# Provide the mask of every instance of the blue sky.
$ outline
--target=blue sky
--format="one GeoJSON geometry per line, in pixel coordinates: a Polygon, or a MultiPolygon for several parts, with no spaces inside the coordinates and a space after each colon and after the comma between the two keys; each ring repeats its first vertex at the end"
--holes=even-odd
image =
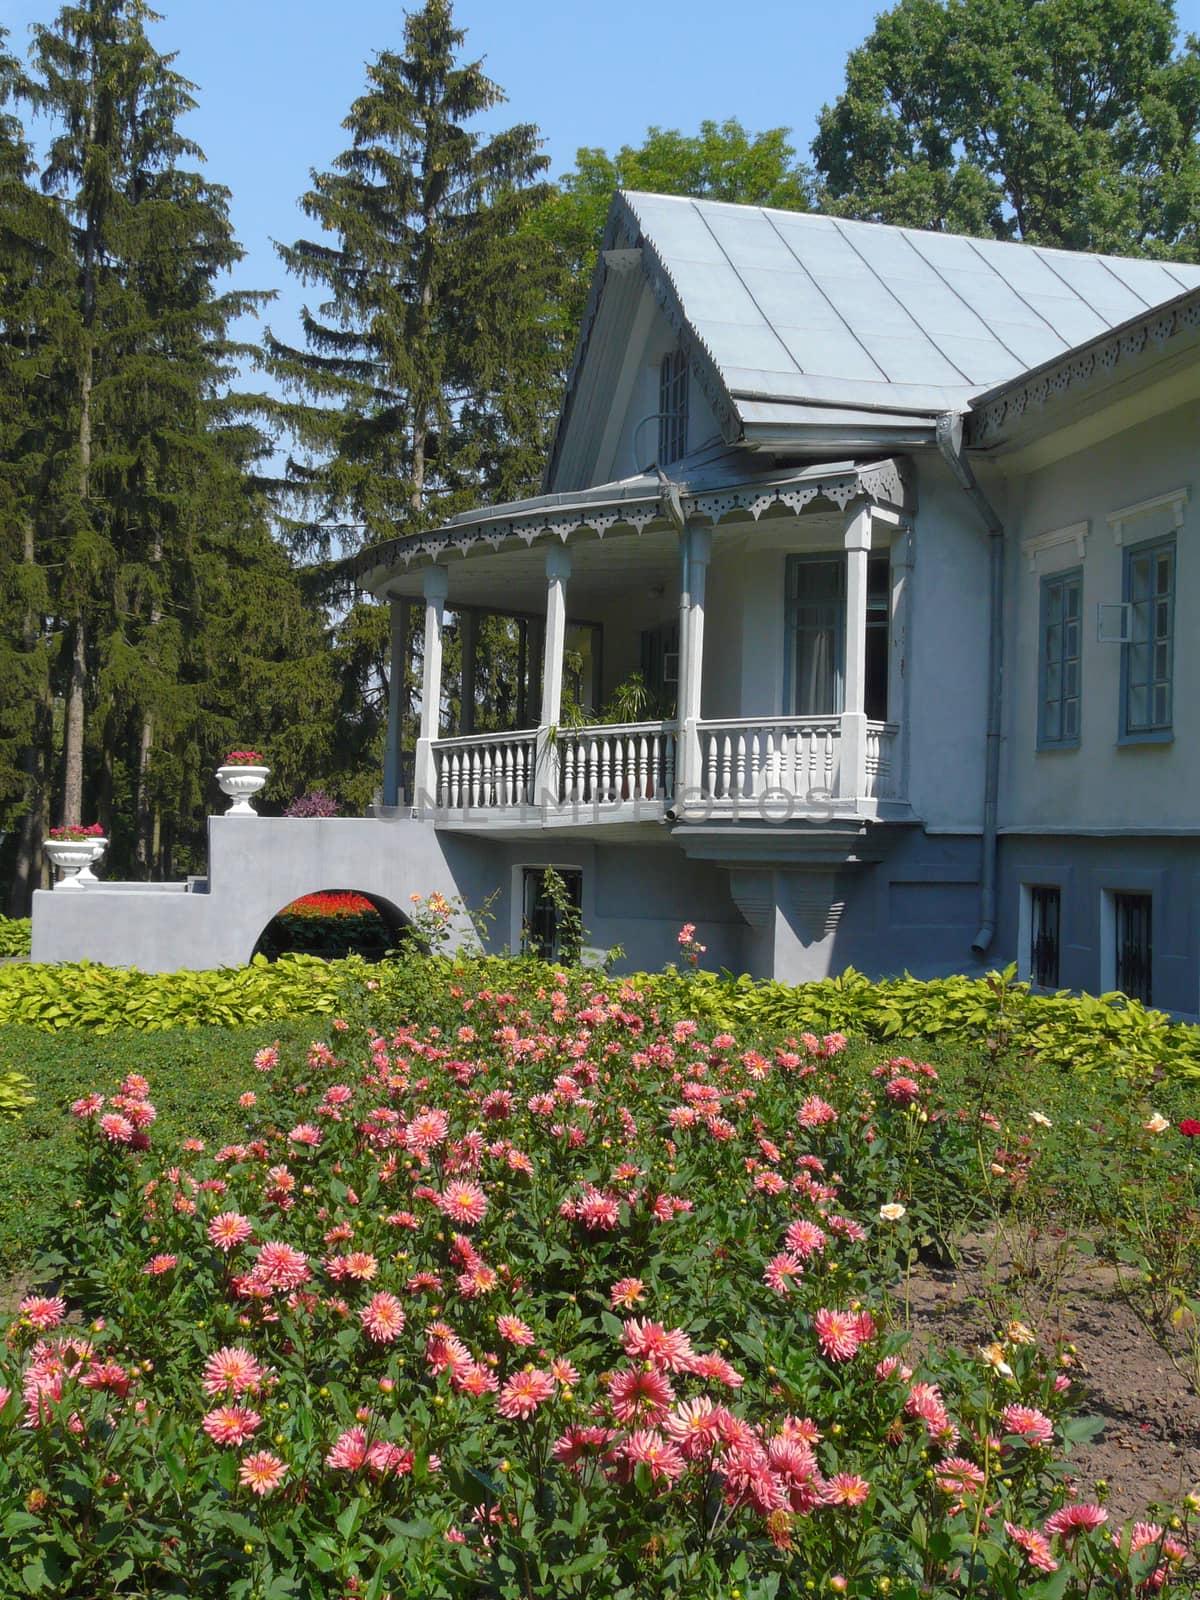
{"type": "MultiPolygon", "coordinates": [[[[751,130],[788,125],[804,157],[821,105],[840,91],[847,53],[869,33],[879,6],[874,0],[751,0],[738,6],[726,0],[558,0],[456,0],[455,17],[467,31],[467,51],[486,57],[488,71],[509,95],[495,122],[533,121],[541,128],[554,175],[570,168],[578,146],[638,143],[651,122],[692,132],[703,118],[737,116],[751,130]]],[[[293,241],[309,227],[296,205],[312,167],[325,167],[346,142],[340,122],[364,82],[363,64],[378,49],[400,46],[404,5],[365,0],[156,0],[164,19],[153,32],[160,50],[178,50],[178,68],[199,86],[199,105],[187,129],[208,155],[208,175],[231,188],[233,224],[248,256],[235,277],[243,287],[278,288],[282,296],[265,316],[281,338],[295,339],[302,290],[287,280],[269,240],[293,241]]],[[[52,0],[0,0],[0,19],[22,51],[32,21],[50,19],[58,9],[52,0]]],[[[1200,0],[1182,0],[1177,9],[1182,30],[1200,31],[1200,0]]]]}
{"type": "MultiPolygon", "coordinates": [[[[571,168],[578,146],[638,143],[651,122],[692,131],[703,117],[737,116],[752,130],[781,125],[794,128],[798,150],[805,156],[820,105],[839,91],[847,52],[869,32],[878,6],[865,0],[816,5],[810,0],[756,0],[740,9],[712,0],[603,0],[597,5],[545,0],[456,0],[455,18],[467,31],[467,51],[486,57],[488,73],[507,91],[508,103],[496,112],[497,125],[530,120],[541,128],[554,175],[571,168]]],[[[199,86],[199,106],[187,129],[207,153],[209,176],[232,189],[232,218],[248,257],[236,277],[242,286],[281,289],[281,300],[265,313],[279,337],[295,338],[301,290],[287,281],[269,239],[290,242],[309,228],[296,203],[312,167],[324,167],[346,144],[341,122],[364,81],[363,65],[375,51],[401,43],[404,5],[369,0],[156,0],[164,19],[153,32],[158,48],[178,50],[178,68],[199,86]]],[[[26,45],[29,24],[55,15],[53,0],[0,0],[0,17],[18,51],[26,45]]]]}

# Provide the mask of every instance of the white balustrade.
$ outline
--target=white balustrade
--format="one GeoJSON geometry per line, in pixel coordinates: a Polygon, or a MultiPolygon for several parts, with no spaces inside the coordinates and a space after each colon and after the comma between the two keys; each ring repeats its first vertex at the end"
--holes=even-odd
{"type": "Polygon", "coordinates": [[[869,722],[867,726],[866,745],[866,797],[879,799],[896,799],[899,792],[899,726],[889,723],[869,722]]]}
{"type": "Polygon", "coordinates": [[[616,804],[635,801],[668,802],[674,793],[677,730],[674,724],[657,722],[560,728],[555,733],[559,756],[559,802],[566,806],[616,804]]]}
{"type": "MultiPolygon", "coordinates": [[[[841,795],[841,722],[839,716],[703,720],[699,725],[701,794],[707,799],[731,803],[785,795],[801,800],[833,798],[899,799],[902,785],[900,728],[893,723],[869,722],[866,733],[864,795],[841,795]]],[[[552,744],[557,772],[557,802],[560,807],[613,806],[635,802],[670,803],[674,797],[678,730],[673,722],[557,728],[552,744]]],[[[537,805],[537,731],[440,739],[433,744],[437,806],[442,809],[483,812],[537,805]]]]}
{"type": "Polygon", "coordinates": [[[532,804],[536,763],[536,733],[530,730],[513,733],[469,736],[436,741],[433,746],[436,781],[436,800],[439,808],[464,811],[499,809],[532,804]]]}
{"type": "Polygon", "coordinates": [[[740,719],[706,720],[700,723],[701,775],[704,796],[716,800],[756,799],[771,793],[801,797],[836,795],[839,775],[840,720],[836,717],[787,717],[751,721],[740,719]]]}

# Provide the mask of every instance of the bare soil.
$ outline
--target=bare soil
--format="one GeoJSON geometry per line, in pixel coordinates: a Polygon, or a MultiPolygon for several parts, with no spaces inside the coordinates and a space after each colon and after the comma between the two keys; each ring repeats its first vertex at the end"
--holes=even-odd
{"type": "Polygon", "coordinates": [[[955,1269],[917,1267],[910,1286],[912,1320],[917,1334],[942,1345],[969,1349],[996,1338],[1010,1318],[1021,1318],[1048,1348],[1060,1337],[1076,1346],[1077,1376],[1085,1391],[1084,1410],[1105,1420],[1102,1433],[1070,1455],[1080,1493],[1091,1498],[1097,1479],[1107,1482],[1107,1504],[1115,1521],[1140,1516],[1155,1502],[1176,1504],[1200,1484],[1200,1401],[1187,1376],[1182,1345],[1175,1350],[1175,1362],[1136,1314],[1114,1268],[1060,1240],[1035,1261],[1015,1261],[1002,1235],[967,1239],[955,1269]]]}

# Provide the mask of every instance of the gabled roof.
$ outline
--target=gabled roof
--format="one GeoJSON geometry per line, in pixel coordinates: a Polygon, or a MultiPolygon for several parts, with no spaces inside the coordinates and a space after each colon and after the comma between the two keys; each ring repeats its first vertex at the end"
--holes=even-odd
{"type": "MultiPolygon", "coordinates": [[[[695,366],[729,440],[783,442],[790,428],[813,429],[826,409],[835,429],[875,413],[880,424],[968,408],[973,397],[1067,352],[1200,284],[1200,266],[1064,251],[765,208],[622,191],[613,198],[605,241],[607,249],[640,248],[642,269],[695,366]]],[[[568,388],[559,433],[566,430],[604,286],[605,264],[601,256],[568,388]]]]}

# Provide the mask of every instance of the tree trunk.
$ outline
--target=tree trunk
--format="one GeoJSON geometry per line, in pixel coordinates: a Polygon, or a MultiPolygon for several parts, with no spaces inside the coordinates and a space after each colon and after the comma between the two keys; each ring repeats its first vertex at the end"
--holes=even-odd
{"type": "MultiPolygon", "coordinates": [[[[9,900],[9,916],[22,917],[30,915],[32,891],[45,882],[42,851],[47,815],[47,756],[51,725],[51,707],[48,682],[43,672],[36,690],[37,701],[29,744],[22,756],[24,812],[21,820],[9,900]]],[[[31,602],[27,602],[22,621],[22,643],[27,654],[31,656],[37,651],[40,620],[31,602]]],[[[35,545],[33,523],[26,518],[23,527],[22,563],[27,569],[35,565],[35,545]]]]}
{"type": "Polygon", "coordinates": [[[157,881],[171,881],[173,877],[173,858],[175,834],[175,816],[168,812],[162,819],[161,830],[161,841],[157,856],[157,864],[156,875],[157,881]]]}
{"type": "MultiPolygon", "coordinates": [[[[64,781],[61,820],[63,826],[82,823],[86,675],[87,665],[87,629],[82,600],[76,600],[78,609],[71,631],[71,662],[68,682],[64,744],[64,781]]],[[[86,508],[90,493],[91,443],[91,401],[93,370],[90,326],[85,326],[85,344],[80,381],[79,464],[79,490],[81,502],[86,508]]],[[[88,250],[85,254],[85,325],[90,322],[89,311],[94,309],[94,267],[88,250]]]]}
{"type": "Polygon", "coordinates": [[[139,880],[148,881],[152,878],[155,859],[153,836],[156,824],[156,813],[151,799],[148,771],[154,736],[154,716],[148,712],[143,717],[139,742],[135,853],[136,875],[139,880]]]}
{"type": "Polygon", "coordinates": [[[111,838],[112,834],[116,723],[116,718],[111,708],[105,716],[101,737],[101,754],[95,810],[95,819],[102,826],[105,836],[111,838]]]}
{"type": "Polygon", "coordinates": [[[81,615],[76,620],[71,631],[71,658],[68,683],[64,740],[64,777],[60,823],[64,826],[82,824],[84,731],[84,700],[86,684],[87,639],[85,623],[81,615]]]}
{"type": "MultiPolygon", "coordinates": [[[[150,791],[149,765],[154,745],[155,721],[153,710],[146,709],[143,713],[139,744],[135,857],[137,877],[144,881],[151,881],[158,863],[158,849],[156,841],[158,826],[157,809],[153,803],[150,791]]],[[[155,630],[162,622],[162,611],[156,600],[151,602],[149,628],[143,647],[153,657],[155,630]]],[[[156,535],[151,558],[156,571],[161,567],[163,552],[161,535],[156,535]]]]}
{"type": "MultiPolygon", "coordinates": [[[[68,683],[64,740],[64,768],[61,824],[82,824],[87,636],[84,600],[77,595],[71,633],[71,662],[68,683]]],[[[90,476],[92,452],[91,401],[94,376],[93,332],[96,306],[96,266],[98,221],[89,209],[83,233],[83,258],[82,307],[83,339],[80,370],[80,411],[78,435],[78,476],[80,504],[86,513],[90,496],[90,476]]],[[[98,64],[93,50],[92,103],[88,110],[87,143],[89,152],[95,140],[95,86],[98,64]]]]}

